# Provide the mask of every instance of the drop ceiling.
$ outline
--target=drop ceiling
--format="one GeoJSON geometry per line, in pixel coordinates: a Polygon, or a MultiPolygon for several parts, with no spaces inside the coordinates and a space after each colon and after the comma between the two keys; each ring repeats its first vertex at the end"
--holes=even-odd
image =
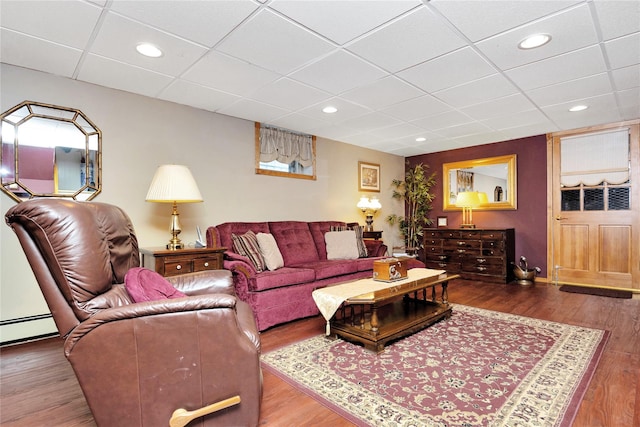
{"type": "Polygon", "coordinates": [[[0,58],[2,62],[249,120],[257,121],[398,155],[410,156],[613,122],[640,118],[640,0],[542,1],[383,0],[368,1],[241,0],[229,1],[79,1],[26,1],[0,0],[0,58]],[[551,34],[551,42],[537,49],[523,50],[516,47],[521,40],[534,33],[551,34]],[[160,58],[143,57],[135,49],[140,42],[150,42],[164,51],[160,58]],[[573,114],[567,110],[578,103],[590,108],[573,114]],[[322,113],[323,106],[336,106],[336,114],[322,113]]]}

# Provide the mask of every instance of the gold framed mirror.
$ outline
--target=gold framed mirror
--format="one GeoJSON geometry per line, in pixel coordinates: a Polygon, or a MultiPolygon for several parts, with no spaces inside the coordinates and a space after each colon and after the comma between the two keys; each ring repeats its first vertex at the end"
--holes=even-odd
{"type": "Polygon", "coordinates": [[[0,168],[1,190],[17,202],[38,197],[68,197],[78,200],[91,200],[101,192],[101,153],[102,133],[80,110],[37,102],[25,101],[0,115],[1,124],[0,133],[1,146],[0,155],[0,168]]]}
{"type": "Polygon", "coordinates": [[[502,156],[463,161],[443,164],[443,210],[447,211],[462,210],[461,206],[456,206],[456,200],[458,193],[467,191],[485,193],[487,201],[473,210],[517,210],[517,184],[516,180],[517,174],[517,159],[515,154],[502,156]]]}

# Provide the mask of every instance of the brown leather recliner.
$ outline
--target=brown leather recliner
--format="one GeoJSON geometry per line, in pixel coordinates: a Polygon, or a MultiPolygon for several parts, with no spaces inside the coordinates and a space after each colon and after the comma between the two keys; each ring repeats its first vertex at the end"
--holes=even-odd
{"type": "Polygon", "coordinates": [[[98,426],[168,426],[173,413],[177,410],[171,425],[183,425],[195,418],[189,425],[253,426],[258,424],[262,385],[260,365],[260,339],[250,307],[235,297],[230,271],[222,270],[193,273],[167,278],[188,297],[138,303],[133,303],[123,284],[125,275],[130,268],[140,266],[138,244],[130,218],[118,207],[102,203],[40,198],[19,203],[6,212],[6,221],[16,233],[50,309],[61,337],[65,340],[64,352],[72,366],[98,426]],[[225,410],[215,403],[236,397],[225,410]],[[218,411],[201,417],[202,412],[218,411]]]}

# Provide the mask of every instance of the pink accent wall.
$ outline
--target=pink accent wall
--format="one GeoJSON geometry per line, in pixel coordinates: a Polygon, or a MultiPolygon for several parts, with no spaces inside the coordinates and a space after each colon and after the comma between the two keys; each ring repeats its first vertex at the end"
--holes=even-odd
{"type": "Polygon", "coordinates": [[[473,221],[478,228],[515,228],[516,263],[521,256],[526,256],[530,268],[538,266],[542,269],[541,277],[546,276],[547,232],[546,224],[547,206],[547,195],[546,191],[547,179],[546,135],[539,135],[531,137],[484,145],[409,157],[408,161],[411,166],[421,163],[429,166],[429,171],[436,173],[436,185],[433,190],[436,197],[430,217],[435,222],[436,216],[447,215],[449,228],[456,228],[461,224],[462,215],[460,211],[443,211],[443,193],[442,164],[446,163],[513,154],[517,154],[517,210],[493,211],[473,211],[473,221]]]}

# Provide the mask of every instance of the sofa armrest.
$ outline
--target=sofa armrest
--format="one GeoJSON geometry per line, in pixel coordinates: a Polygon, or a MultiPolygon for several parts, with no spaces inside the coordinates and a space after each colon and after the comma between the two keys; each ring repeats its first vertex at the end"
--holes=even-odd
{"type": "Polygon", "coordinates": [[[367,248],[368,257],[382,257],[387,255],[387,246],[380,240],[375,240],[365,239],[364,241],[367,248]]]}
{"type": "Polygon", "coordinates": [[[221,294],[235,295],[231,272],[224,270],[209,270],[199,272],[183,274],[176,276],[171,276],[166,278],[172,285],[185,294],[190,296],[194,295],[221,294]]]}
{"type": "Polygon", "coordinates": [[[234,253],[235,257],[228,257],[225,254],[224,267],[225,269],[231,271],[233,279],[233,283],[236,296],[242,300],[242,301],[249,302],[249,280],[255,280],[257,273],[252,265],[247,258],[234,253]]]}

